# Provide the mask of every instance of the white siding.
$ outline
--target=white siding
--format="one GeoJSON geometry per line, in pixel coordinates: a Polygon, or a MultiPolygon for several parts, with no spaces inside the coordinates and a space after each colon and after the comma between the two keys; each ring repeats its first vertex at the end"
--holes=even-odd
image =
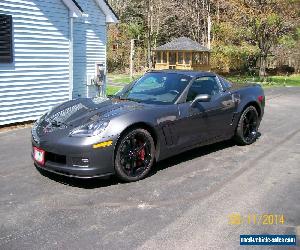
{"type": "Polygon", "coordinates": [[[8,64],[0,64],[0,125],[36,119],[43,113],[55,104],[65,101],[69,99],[69,15],[67,7],[63,4],[61,0],[0,0],[0,13],[12,15],[13,23],[14,63],[8,64]]]}
{"type": "Polygon", "coordinates": [[[86,86],[87,82],[87,75],[90,74],[95,75],[95,62],[101,62],[106,63],[106,27],[105,16],[104,14],[94,0],[76,0],[88,16],[87,18],[83,17],[74,19],[74,39],[73,72],[73,98],[84,97],[94,97],[97,93],[97,87],[93,86],[86,86]]]}

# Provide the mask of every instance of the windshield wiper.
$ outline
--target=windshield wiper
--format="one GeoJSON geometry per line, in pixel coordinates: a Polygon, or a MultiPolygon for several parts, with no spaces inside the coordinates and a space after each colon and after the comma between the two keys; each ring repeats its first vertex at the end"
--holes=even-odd
{"type": "Polygon", "coordinates": [[[138,103],[142,101],[138,99],[128,98],[120,98],[122,97],[118,98],[121,100],[128,101],[138,102],[138,103]]]}

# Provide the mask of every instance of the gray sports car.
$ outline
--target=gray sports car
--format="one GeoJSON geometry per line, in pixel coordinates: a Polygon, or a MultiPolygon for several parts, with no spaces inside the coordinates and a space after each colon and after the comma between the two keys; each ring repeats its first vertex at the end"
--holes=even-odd
{"type": "Polygon", "coordinates": [[[154,163],[193,148],[233,138],[238,144],[245,145],[253,143],[257,137],[257,131],[264,112],[265,100],[263,89],[257,84],[240,85],[234,84],[211,72],[177,71],[167,71],[151,71],[122,89],[115,95],[108,98],[83,98],[69,101],[55,107],[41,117],[34,125],[32,129],[32,156],[36,167],[58,174],[81,178],[101,177],[115,174],[124,181],[136,181],[146,177],[154,163]]]}

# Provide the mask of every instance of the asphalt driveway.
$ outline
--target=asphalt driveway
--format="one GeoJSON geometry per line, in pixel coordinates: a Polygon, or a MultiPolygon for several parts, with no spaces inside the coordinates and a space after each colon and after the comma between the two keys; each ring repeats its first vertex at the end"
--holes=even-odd
{"type": "Polygon", "coordinates": [[[120,183],[115,179],[82,181],[51,175],[44,176],[35,169],[30,158],[30,129],[22,129],[0,133],[0,249],[169,249],[242,249],[239,245],[239,235],[268,233],[273,234],[297,234],[299,247],[300,229],[300,88],[278,88],[266,90],[267,104],[263,121],[260,130],[261,136],[255,144],[245,147],[240,147],[231,142],[220,143],[190,151],[157,164],[151,176],[139,182],[126,184],[120,183]],[[229,216],[234,213],[238,213],[244,216],[251,214],[283,214],[285,218],[284,225],[251,225],[244,223],[237,225],[230,225],[229,216]]]}

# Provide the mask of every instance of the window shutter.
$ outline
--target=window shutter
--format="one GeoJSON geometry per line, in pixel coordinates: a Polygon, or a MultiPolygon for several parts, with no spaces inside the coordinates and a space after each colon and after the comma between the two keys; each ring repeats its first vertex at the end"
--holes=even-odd
{"type": "Polygon", "coordinates": [[[12,39],[12,16],[10,15],[6,15],[0,14],[0,63],[11,63],[13,62],[13,58],[12,39]]]}

